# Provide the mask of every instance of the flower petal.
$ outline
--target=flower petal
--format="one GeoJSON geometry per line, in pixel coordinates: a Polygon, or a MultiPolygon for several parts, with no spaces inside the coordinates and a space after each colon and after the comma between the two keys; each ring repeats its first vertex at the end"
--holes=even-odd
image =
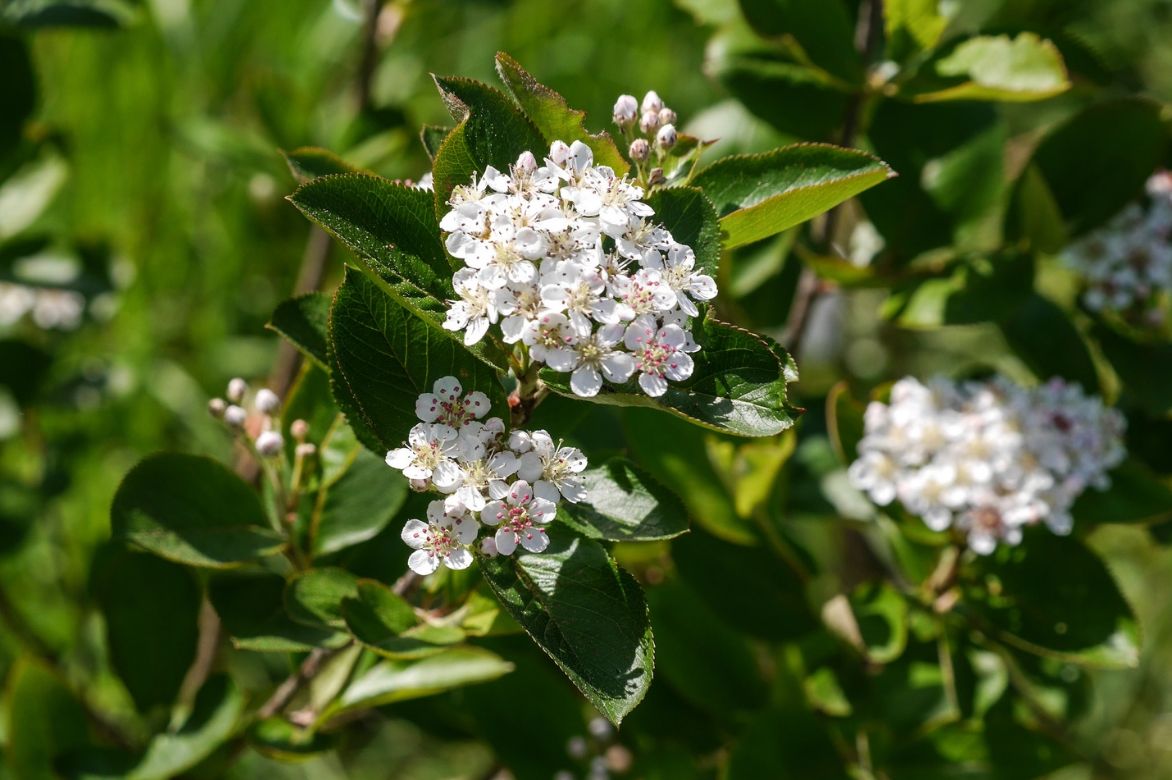
{"type": "Polygon", "coordinates": [[[405,525],[401,533],[402,540],[410,547],[414,549],[421,549],[431,535],[429,525],[417,519],[409,519],[405,525]]]}
{"type": "Polygon", "coordinates": [[[422,576],[426,576],[435,572],[439,565],[439,558],[432,552],[425,550],[417,550],[410,555],[408,559],[408,566],[414,572],[422,576]]]}

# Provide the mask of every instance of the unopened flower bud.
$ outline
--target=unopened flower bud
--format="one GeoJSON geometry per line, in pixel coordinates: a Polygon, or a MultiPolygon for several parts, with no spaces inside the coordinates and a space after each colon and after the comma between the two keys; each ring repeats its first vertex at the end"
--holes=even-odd
{"type": "Polygon", "coordinates": [[[672,109],[665,107],[658,114],[660,125],[665,125],[674,124],[677,120],[677,115],[672,109]]]}
{"type": "Polygon", "coordinates": [[[661,184],[666,180],[663,168],[657,167],[651,170],[649,174],[648,181],[649,185],[657,185],[661,184]]]}
{"type": "Polygon", "coordinates": [[[263,457],[272,457],[278,455],[281,451],[283,447],[283,438],[277,431],[263,431],[256,439],[255,444],[257,450],[263,457]]]}
{"type": "Polygon", "coordinates": [[[410,489],[416,492],[426,492],[429,488],[429,481],[424,479],[409,479],[409,485],[410,489]]]}
{"type": "Polygon", "coordinates": [[[295,419],[290,426],[290,434],[295,441],[304,442],[309,432],[309,425],[307,421],[303,419],[295,419]]]}
{"type": "Polygon", "coordinates": [[[480,546],[481,553],[487,557],[496,557],[498,552],[494,538],[490,536],[482,539],[480,546]]]}
{"type": "Polygon", "coordinates": [[[644,97],[641,105],[641,109],[643,113],[652,112],[657,113],[664,108],[664,104],[662,100],[655,91],[648,91],[644,97]]]}
{"type": "Polygon", "coordinates": [[[239,404],[243,400],[244,396],[247,391],[247,383],[241,378],[237,377],[230,380],[227,387],[226,396],[229,401],[235,404],[239,404]]]}
{"type": "Polygon", "coordinates": [[[650,150],[650,146],[646,139],[641,138],[637,138],[630,144],[629,151],[629,155],[632,160],[642,162],[649,158],[650,150]]]}
{"type": "Polygon", "coordinates": [[[613,728],[609,722],[599,716],[591,719],[588,723],[587,729],[594,738],[601,741],[609,739],[614,733],[613,728]]]}
{"type": "Polygon", "coordinates": [[[614,104],[613,115],[614,122],[621,127],[625,127],[634,122],[639,112],[639,107],[635,98],[630,95],[621,95],[614,104]]]}
{"type": "Polygon", "coordinates": [[[298,444],[295,450],[296,455],[303,458],[313,456],[316,451],[316,446],[310,442],[304,442],[299,444],[298,444]]]}
{"type": "Polygon", "coordinates": [[[519,156],[514,167],[518,171],[526,173],[531,173],[537,170],[537,162],[534,155],[529,151],[524,151],[519,156]]]}
{"type": "Polygon", "coordinates": [[[642,114],[639,126],[642,132],[649,135],[655,131],[659,123],[658,112],[652,111],[647,111],[642,114]]]}
{"type": "Polygon", "coordinates": [[[657,131],[656,140],[659,146],[665,149],[670,149],[677,143],[677,133],[673,124],[665,124],[657,131]]]}
{"type": "Polygon", "coordinates": [[[562,141],[556,140],[551,145],[549,158],[556,164],[561,165],[565,163],[569,158],[570,154],[570,149],[568,145],[562,141]]]}
{"type": "Polygon", "coordinates": [[[226,406],[223,415],[223,419],[226,424],[233,428],[240,428],[244,425],[247,415],[244,409],[236,404],[226,406]]]}
{"type": "Polygon", "coordinates": [[[226,402],[220,398],[214,398],[208,401],[208,411],[210,415],[218,419],[223,417],[227,406],[226,402]]]}
{"type": "Polygon", "coordinates": [[[274,392],[267,388],[262,388],[256,393],[255,400],[255,405],[257,410],[264,414],[272,414],[276,412],[280,404],[279,398],[274,392]]]}
{"type": "Polygon", "coordinates": [[[581,736],[574,736],[567,741],[566,750],[567,754],[572,758],[576,760],[584,759],[588,754],[589,746],[585,738],[581,736]]]}

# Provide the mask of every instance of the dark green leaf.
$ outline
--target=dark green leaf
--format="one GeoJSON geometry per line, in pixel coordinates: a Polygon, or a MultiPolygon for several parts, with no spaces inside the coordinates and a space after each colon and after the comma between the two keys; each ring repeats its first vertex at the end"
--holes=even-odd
{"type": "Polygon", "coordinates": [[[447,136],[436,155],[433,168],[436,214],[441,215],[447,211],[447,202],[455,185],[469,184],[473,174],[480,175],[489,165],[506,172],[522,152],[531,151],[540,159],[549,148],[539,130],[512,100],[498,90],[475,80],[455,77],[434,77],[437,88],[453,119],[460,124],[447,136]]]}
{"type": "MultiPolygon", "coordinates": [[[[1034,189],[1044,186],[1065,220],[1068,234],[1074,237],[1103,223],[1142,193],[1146,178],[1164,161],[1169,134],[1161,119],[1159,105],[1146,99],[1124,98],[1099,103],[1080,112],[1048,133],[1034,151],[1030,164],[1039,179],[1033,183],[1034,189]]],[[[1031,202],[1023,199],[1020,186],[1009,213],[1009,232],[1023,234],[1023,227],[1037,221],[1027,210],[1032,208],[1031,202]]],[[[1042,245],[1043,250],[1055,251],[1061,247],[1042,245]]]]}
{"type": "Polygon", "coordinates": [[[1172,413],[1172,345],[1157,343],[1141,343],[1122,336],[1110,327],[1099,324],[1093,329],[1092,334],[1101,347],[1103,354],[1122,381],[1124,396],[1150,414],[1163,417],[1172,413]]]}
{"type": "Polygon", "coordinates": [[[965,601],[994,627],[1004,640],[1031,652],[1097,667],[1112,668],[1133,667],[1138,663],[1140,638],[1138,620],[1103,561],[1077,539],[1057,536],[1045,529],[1036,529],[1017,547],[1001,547],[992,558],[979,560],[974,567],[984,584],[986,594],[983,599],[965,601]],[[1046,576],[1059,571],[1062,576],[1046,576]]]}
{"type": "Polygon", "coordinates": [[[132,12],[120,2],[112,1],[101,5],[81,0],[61,0],[56,2],[29,4],[13,3],[8,8],[0,9],[0,22],[28,30],[56,28],[74,28],[115,29],[123,26],[127,23],[132,12]]]}
{"type": "Polygon", "coordinates": [[[151,742],[141,762],[127,776],[128,780],[165,780],[181,775],[206,758],[231,738],[244,712],[246,701],[233,682],[226,676],[217,676],[208,680],[197,695],[190,714],[179,727],[157,735],[151,742]]]}
{"type": "Polygon", "coordinates": [[[315,627],[295,622],[286,611],[283,597],[286,586],[284,578],[269,574],[251,575],[219,575],[212,578],[208,586],[208,597],[237,648],[262,652],[296,652],[307,651],[320,646],[338,647],[348,641],[346,636],[323,627],[315,627]]]}
{"type": "Polygon", "coordinates": [[[848,384],[844,381],[835,385],[827,395],[827,419],[828,435],[842,464],[847,466],[856,459],[858,443],[864,434],[864,416],[866,405],[852,396],[848,384]]]}
{"type": "Polygon", "coordinates": [[[408,491],[407,481],[399,472],[388,467],[383,459],[365,450],[359,450],[350,465],[320,494],[311,530],[312,548],[314,555],[327,555],[371,539],[383,530],[404,504],[408,491]]]}
{"type": "MultiPolygon", "coordinates": [[[[563,96],[539,82],[508,54],[500,51],[496,56],[496,70],[507,89],[543,136],[547,146],[557,139],[569,143],[579,139],[592,149],[595,164],[611,167],[619,177],[627,172],[629,165],[607,132],[592,134],[584,128],[585,112],[569,108],[563,96]]],[[[530,149],[540,158],[538,150],[530,149]]]]}
{"type": "MultiPolygon", "coordinates": [[[[772,339],[710,318],[693,324],[693,336],[702,349],[692,355],[695,365],[692,376],[684,381],[670,384],[665,394],[657,399],[648,397],[633,380],[614,389],[606,387],[597,395],[587,400],[597,403],[621,406],[641,406],[665,410],[705,428],[740,436],[770,436],[789,429],[797,412],[788,404],[786,385],[797,378],[787,355],[772,339]]],[[[540,376],[553,392],[575,398],[569,385],[569,375],[545,369],[540,376]]]]}
{"type": "Polygon", "coordinates": [[[434,695],[452,689],[493,680],[513,670],[513,665],[488,650],[471,647],[458,647],[419,660],[382,660],[351,682],[334,705],[326,713],[327,717],[410,699],[434,695]]]}
{"type": "Polygon", "coordinates": [[[675,187],[654,191],[646,200],[655,210],[654,220],[668,229],[676,241],[692,248],[695,253],[697,269],[716,278],[721,254],[721,240],[719,223],[714,206],[701,190],[693,187],[675,187]]]}
{"type": "Polygon", "coordinates": [[[843,81],[853,84],[861,79],[862,73],[859,55],[855,48],[854,25],[843,0],[827,0],[817,3],[810,3],[803,0],[738,0],[745,18],[757,33],[770,39],[788,35],[797,44],[806,58],[843,81]]]}
{"type": "Polygon", "coordinates": [[[884,664],[892,662],[901,655],[907,645],[909,612],[907,601],[892,585],[885,583],[868,583],[858,587],[849,595],[849,602],[857,624],[862,642],[862,649],[868,659],[875,663],[884,664]]]}
{"type": "Polygon", "coordinates": [[[37,94],[37,84],[27,42],[17,36],[10,34],[0,34],[0,72],[5,73],[5,90],[0,99],[0,160],[20,142],[25,122],[31,117],[36,106],[37,94]]]}
{"type": "Polygon", "coordinates": [[[24,659],[9,668],[7,675],[7,687],[4,699],[7,730],[5,747],[7,766],[16,778],[52,778],[57,776],[53,770],[55,760],[67,752],[87,744],[87,722],[84,708],[58,676],[40,662],[24,659]]]}
{"type": "Polygon", "coordinates": [[[207,458],[183,454],[163,453],[148,457],[127,474],[116,493],[111,511],[112,530],[114,537],[160,556],[186,565],[225,568],[277,552],[284,545],[281,536],[270,528],[257,494],[237,476],[217,462],[207,458]]]}
{"type": "Polygon", "coordinates": [[[277,306],[267,327],[282,335],[306,356],[313,360],[321,367],[328,368],[327,330],[330,299],[325,293],[312,292],[283,302],[277,306]]]}
{"type": "Polygon", "coordinates": [[[357,577],[344,570],[333,566],[301,572],[287,582],[283,599],[286,612],[295,621],[308,626],[324,628],[345,628],[345,623],[342,614],[342,602],[358,596],[357,577]]]}
{"type": "Polygon", "coordinates": [[[852,776],[847,770],[826,725],[808,708],[791,705],[783,709],[771,710],[760,715],[750,724],[732,750],[724,777],[728,780],[755,780],[759,778],[779,776],[778,769],[784,767],[785,776],[796,778],[818,778],[822,780],[847,780],[852,776]]]}
{"type": "Polygon", "coordinates": [[[1015,353],[1041,381],[1057,376],[1079,383],[1089,392],[1097,392],[1099,387],[1098,373],[1085,341],[1071,320],[1061,308],[1047,298],[1034,293],[1013,314],[998,323],[1008,343],[1015,353]]]}
{"type": "Polygon", "coordinates": [[[361,642],[379,655],[396,659],[420,658],[439,653],[449,646],[464,641],[465,633],[460,628],[448,625],[420,625],[413,607],[384,584],[371,580],[359,580],[357,587],[357,594],[343,601],[341,609],[348,630],[361,642]]]}
{"type": "Polygon", "coordinates": [[[300,183],[304,183],[318,177],[334,174],[358,172],[358,169],[330,151],[315,147],[301,147],[288,152],[282,151],[282,155],[295,179],[300,183]]]}
{"type": "Polygon", "coordinates": [[[340,406],[350,419],[360,437],[369,432],[363,443],[377,453],[384,454],[388,449],[400,446],[412,426],[416,423],[415,402],[419,394],[431,391],[435,380],[448,375],[456,376],[467,390],[478,390],[488,394],[494,414],[505,415],[508,409],[502,388],[494,370],[473,356],[458,343],[438,333],[360,274],[348,272],[337,292],[331,312],[330,323],[334,384],[345,389],[345,398],[335,393],[340,406]]]}
{"type": "Polygon", "coordinates": [[[577,504],[563,503],[564,520],[577,531],[590,538],[618,541],[645,541],[672,538],[688,531],[687,511],[680,499],[624,458],[613,458],[600,467],[590,469],[583,473],[587,491],[587,500],[577,504]]]}
{"type": "Polygon", "coordinates": [[[1089,487],[1084,491],[1073,506],[1072,513],[1076,523],[1157,523],[1172,517],[1172,489],[1139,460],[1131,459],[1109,472],[1111,486],[1103,492],[1089,487]]]}
{"type": "Polygon", "coordinates": [[[445,126],[435,125],[424,125],[421,130],[420,137],[422,143],[429,158],[433,161],[443,141],[453,128],[445,126]]]}
{"type": "Polygon", "coordinates": [[[111,547],[95,563],[94,590],[105,618],[107,643],[113,668],[126,687],[140,712],[146,713],[156,706],[169,706],[174,700],[195,657],[199,631],[197,624],[202,597],[190,570],[154,557],[111,547]]]}
{"type": "Polygon", "coordinates": [[[248,731],[249,744],[261,754],[278,761],[289,762],[302,761],[329,751],[335,747],[336,743],[334,736],[294,725],[283,717],[271,717],[257,723],[248,731]]]}
{"type": "Polygon", "coordinates": [[[654,644],[644,596],[637,582],[616,564],[597,542],[576,537],[557,524],[549,527],[550,547],[541,554],[521,553],[512,558],[502,557],[482,561],[485,578],[502,604],[600,712],[616,725],[641,701],[651,681],[654,659],[654,644]]]}
{"type": "Polygon", "coordinates": [[[699,172],[693,181],[715,204],[721,216],[720,227],[726,234],[722,245],[727,249],[750,243],[778,233],[812,218],[894,175],[885,163],[864,152],[820,144],[797,144],[761,154],[732,156],[721,159],[699,172]]]}
{"type": "Polygon", "coordinates": [[[1031,256],[1008,251],[960,262],[949,276],[915,281],[903,289],[895,290],[883,307],[884,314],[904,327],[933,328],[942,326],[1007,321],[1031,300],[1035,266],[1031,256]]]}

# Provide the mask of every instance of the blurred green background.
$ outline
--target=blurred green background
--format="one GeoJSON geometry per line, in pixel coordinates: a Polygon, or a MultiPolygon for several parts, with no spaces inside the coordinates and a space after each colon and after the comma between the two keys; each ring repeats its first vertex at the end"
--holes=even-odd
{"type": "MultiPolygon", "coordinates": [[[[110,500],[121,476],[141,457],[164,448],[231,458],[230,442],[204,408],[233,375],[263,381],[275,364],[278,338],[263,328],[271,310],[295,288],[310,225],[283,199],[295,184],[277,150],[315,144],[391,178],[417,178],[429,165],[418,137],[419,125],[449,120],[427,74],[459,74],[493,82],[493,53],[503,49],[589,114],[589,126],[606,128],[615,96],[656,89],[696,134],[722,138],[721,151],[765,149],[786,139],[750,115],[704,72],[711,25],[736,15],[735,4],[713,0],[425,1],[387,3],[378,17],[374,60],[365,52],[365,8],[357,1],[153,0],[140,3],[96,2],[74,17],[30,16],[0,36],[0,133],[16,123],[20,137],[0,156],[0,280],[18,272],[84,295],[86,312],[77,328],[40,328],[27,317],[0,325],[0,680],[20,654],[33,648],[88,686],[92,700],[116,710],[126,701],[109,672],[90,580],[91,562],[108,534],[110,500]]],[[[1170,777],[1172,761],[1172,552],[1150,545],[1140,531],[1124,529],[1096,536],[1148,628],[1142,669],[1095,675],[1092,707],[1076,728],[1101,747],[1100,776],[1170,777]]],[[[1107,67],[1137,91],[1172,100],[1172,1],[1100,0],[1066,8],[1070,29],[1094,42],[1107,67]]],[[[492,751],[477,741],[436,742],[422,725],[391,719],[345,769],[331,758],[278,770],[292,777],[441,777],[490,771],[492,751]]],[[[826,319],[812,338],[799,394],[815,400],[845,371],[874,371],[873,358],[901,336],[875,330],[876,297],[862,292],[836,301],[848,316],[826,319]],[[879,351],[850,357],[846,340],[870,332],[879,351]]],[[[919,371],[966,359],[981,335],[962,329],[931,337],[919,371]]],[[[278,768],[254,755],[233,776],[277,776],[278,768]]],[[[36,4],[5,0],[0,21],[12,22],[36,4]]],[[[325,271],[337,279],[342,263],[335,252],[325,271]]],[[[6,708],[0,708],[0,746],[7,738],[6,708]]]]}

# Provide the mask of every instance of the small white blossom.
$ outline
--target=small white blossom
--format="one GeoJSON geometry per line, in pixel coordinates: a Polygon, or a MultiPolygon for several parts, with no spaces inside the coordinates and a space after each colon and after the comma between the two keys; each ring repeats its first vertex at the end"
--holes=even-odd
{"type": "Polygon", "coordinates": [[[626,346],[631,350],[640,386],[649,397],[658,397],[665,393],[668,386],[667,380],[681,381],[691,376],[694,366],[691,356],[683,350],[686,342],[683,330],[675,325],[667,325],[658,328],[655,320],[646,315],[637,319],[628,326],[624,338],[626,346]]]}
{"type": "Polygon", "coordinates": [[[550,540],[543,527],[554,519],[556,507],[553,502],[535,495],[529,483],[518,479],[511,487],[505,499],[490,502],[481,512],[481,519],[484,524],[498,527],[494,537],[497,553],[510,556],[519,544],[526,550],[536,553],[543,552],[550,540]]]}
{"type": "Polygon", "coordinates": [[[411,429],[406,447],[391,450],[387,453],[386,461],[389,466],[401,470],[408,479],[430,480],[440,491],[450,492],[456,488],[462,478],[462,473],[454,458],[460,451],[457,430],[447,425],[436,423],[420,423],[411,429]]]}
{"type": "Polygon", "coordinates": [[[563,497],[572,504],[586,499],[585,481],[580,475],[587,465],[587,460],[579,449],[555,444],[549,434],[542,429],[531,433],[532,449],[521,456],[517,473],[520,478],[532,484],[535,495],[556,503],[563,497]]]}
{"type": "Polygon", "coordinates": [[[408,557],[408,566],[413,572],[424,576],[434,573],[441,563],[449,569],[461,570],[471,565],[473,558],[461,537],[461,533],[470,541],[474,540],[476,533],[475,521],[471,519],[461,520],[465,527],[471,527],[471,536],[454,528],[455,518],[443,511],[443,502],[433,502],[428,511],[428,522],[412,519],[407,521],[401,533],[402,540],[415,551],[408,557]],[[439,512],[433,512],[433,508],[438,503],[439,512]]]}

